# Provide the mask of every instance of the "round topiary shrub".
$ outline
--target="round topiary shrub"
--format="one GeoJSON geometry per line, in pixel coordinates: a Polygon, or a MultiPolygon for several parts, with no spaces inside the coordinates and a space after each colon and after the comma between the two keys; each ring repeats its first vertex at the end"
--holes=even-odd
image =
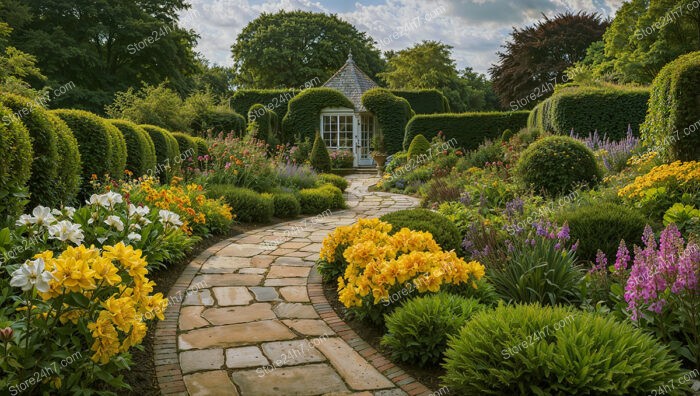
{"type": "Polygon", "coordinates": [[[508,142],[514,135],[513,131],[511,129],[507,129],[505,130],[504,130],[501,136],[501,140],[504,142],[508,142]]]}
{"type": "Polygon", "coordinates": [[[38,106],[30,99],[10,93],[1,93],[0,102],[15,114],[21,114],[21,123],[28,129],[33,149],[33,160],[31,170],[31,175],[28,185],[30,195],[29,200],[29,207],[33,208],[39,205],[53,207],[57,206],[61,201],[55,182],[58,174],[58,137],[53,125],[48,118],[48,112],[42,107],[38,106]],[[25,113],[26,110],[32,110],[25,113]]]}
{"type": "Polygon", "coordinates": [[[319,182],[323,184],[331,184],[335,186],[344,192],[347,188],[349,184],[347,180],[343,177],[338,175],[332,174],[319,174],[319,182]]]}
{"type": "Polygon", "coordinates": [[[176,174],[179,167],[180,160],[179,155],[179,146],[176,140],[169,131],[159,127],[151,125],[140,125],[148,134],[154,144],[157,162],[155,168],[147,175],[158,177],[162,183],[169,183],[172,177],[176,174]]]}
{"type": "MultiPolygon", "coordinates": [[[[509,395],[530,394],[555,395],[645,395],[667,383],[670,378],[679,378],[685,373],[666,347],[646,332],[626,322],[617,322],[613,316],[580,311],[571,308],[524,305],[509,306],[501,305],[494,310],[483,311],[474,315],[456,336],[450,338],[444,366],[446,372],[441,381],[452,393],[462,395],[509,395]]],[[[680,395],[687,384],[672,391],[680,395]]]]}
{"type": "Polygon", "coordinates": [[[246,223],[263,223],[271,221],[275,209],[272,195],[268,194],[261,194],[253,190],[233,186],[225,184],[207,186],[207,196],[211,198],[223,198],[226,203],[231,207],[233,213],[239,221],[246,223]]]}
{"type": "Polygon", "coordinates": [[[648,221],[642,214],[631,208],[613,203],[601,203],[601,204],[581,206],[562,212],[556,216],[557,222],[561,224],[568,223],[572,240],[579,240],[579,246],[577,252],[580,259],[594,261],[598,250],[602,251],[609,257],[615,257],[620,241],[624,240],[630,244],[640,242],[646,225],[648,221]]]}
{"type": "Polygon", "coordinates": [[[301,207],[301,213],[306,214],[316,214],[321,213],[327,210],[343,208],[345,205],[342,193],[338,188],[330,184],[327,184],[317,188],[305,189],[300,190],[298,194],[299,200],[301,207]]]}
{"type": "MultiPolygon", "coordinates": [[[[119,174],[114,174],[120,162],[115,163],[121,155],[115,132],[121,135],[117,129],[98,116],[89,112],[80,110],[66,110],[62,109],[52,111],[65,122],[72,132],[78,143],[82,164],[82,187],[84,195],[90,194],[90,182],[93,176],[101,178],[108,174],[116,178],[122,177],[123,167],[119,174]]],[[[121,136],[121,141],[124,145],[124,166],[126,155],[125,151],[126,146],[121,136]]]]}
{"type": "Polygon", "coordinates": [[[53,113],[47,112],[47,118],[52,125],[57,135],[57,149],[58,153],[57,172],[57,178],[55,181],[57,197],[63,205],[71,205],[80,191],[82,166],[81,157],[77,140],[66,123],[53,113]]]}
{"type": "Polygon", "coordinates": [[[317,132],[314,142],[311,153],[310,160],[312,167],[318,172],[329,172],[331,169],[331,163],[330,156],[325,143],[317,132]]]}
{"type": "Polygon", "coordinates": [[[274,216],[280,218],[293,218],[297,216],[301,213],[301,206],[298,199],[291,193],[273,193],[274,211],[274,216]]]}
{"type": "Polygon", "coordinates": [[[441,247],[444,251],[454,250],[459,253],[461,250],[461,236],[459,231],[455,224],[451,222],[448,218],[438,213],[426,209],[418,208],[398,211],[384,215],[380,219],[391,224],[392,228],[391,235],[397,232],[402,228],[408,228],[412,230],[428,232],[432,234],[434,239],[441,247]]]}
{"type": "Polygon", "coordinates": [[[424,155],[428,153],[430,149],[430,142],[421,134],[417,134],[413,139],[410,144],[408,151],[408,159],[414,159],[419,156],[424,155]]]}
{"type": "Polygon", "coordinates": [[[156,159],[155,146],[149,135],[144,129],[133,123],[125,120],[110,120],[110,123],[120,130],[126,143],[127,151],[126,169],[135,177],[140,177],[148,174],[148,171],[154,169],[156,165],[156,159]]]}
{"type": "Polygon", "coordinates": [[[581,185],[593,185],[598,182],[602,175],[592,151],[582,143],[572,138],[564,136],[549,136],[530,145],[523,153],[516,166],[516,172],[528,188],[532,188],[537,192],[552,196],[567,193],[581,185]]]}
{"type": "Polygon", "coordinates": [[[447,293],[439,293],[414,298],[407,301],[401,306],[385,317],[385,323],[387,330],[381,341],[382,345],[388,347],[391,352],[392,360],[422,366],[439,364],[447,347],[448,337],[458,334],[460,330],[473,314],[485,308],[478,301],[447,293]]]}
{"type": "Polygon", "coordinates": [[[22,195],[26,192],[27,183],[30,179],[33,155],[32,143],[29,132],[10,110],[0,105],[0,117],[3,121],[0,125],[0,198],[0,227],[13,223],[15,218],[22,213],[26,200],[22,195]]]}

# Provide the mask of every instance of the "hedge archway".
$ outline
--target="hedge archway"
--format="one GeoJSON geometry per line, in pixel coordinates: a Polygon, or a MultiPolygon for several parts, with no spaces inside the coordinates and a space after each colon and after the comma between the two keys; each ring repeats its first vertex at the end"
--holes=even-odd
{"type": "Polygon", "coordinates": [[[288,111],[282,122],[282,128],[285,142],[290,142],[298,138],[301,142],[307,137],[313,141],[317,129],[319,128],[321,111],[325,108],[341,107],[354,109],[354,105],[339,91],[329,88],[310,88],[297,95],[289,101],[289,106],[288,111]]]}
{"type": "Polygon", "coordinates": [[[376,88],[366,91],[362,97],[362,102],[365,107],[377,117],[379,126],[383,134],[387,153],[391,155],[402,150],[404,143],[405,128],[410,119],[415,115],[408,101],[391,93],[389,90],[381,88],[376,88]]]}

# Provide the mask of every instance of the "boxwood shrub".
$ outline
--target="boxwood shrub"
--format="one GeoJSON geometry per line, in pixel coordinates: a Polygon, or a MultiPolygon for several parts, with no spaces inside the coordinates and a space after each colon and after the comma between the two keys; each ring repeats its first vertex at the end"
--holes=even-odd
{"type": "Polygon", "coordinates": [[[390,91],[382,88],[373,88],[364,93],[361,100],[363,105],[377,117],[377,121],[384,138],[385,147],[386,153],[390,155],[402,150],[403,140],[405,129],[409,121],[415,114],[407,100],[403,98],[393,95],[390,91]]]}
{"type": "Polygon", "coordinates": [[[217,107],[208,109],[197,114],[190,123],[190,126],[194,132],[204,137],[207,133],[217,134],[222,132],[225,133],[233,132],[241,134],[246,130],[246,119],[240,114],[227,108],[217,107]]]}
{"type": "Polygon", "coordinates": [[[651,146],[656,146],[668,160],[700,160],[700,98],[698,94],[700,90],[700,52],[695,52],[680,57],[663,68],[653,82],[648,112],[646,119],[642,127],[642,137],[645,144],[651,146]]]}
{"type": "Polygon", "coordinates": [[[597,183],[602,175],[592,151],[582,143],[567,136],[550,136],[537,141],[529,146],[522,154],[516,165],[516,173],[528,188],[532,188],[535,192],[553,196],[568,193],[578,186],[583,184],[591,186],[597,183]]]}
{"type": "Polygon", "coordinates": [[[130,171],[136,178],[146,175],[149,169],[154,169],[156,165],[156,154],[154,144],[149,135],[144,129],[129,121],[123,120],[110,120],[111,124],[120,130],[125,140],[127,148],[127,154],[126,169],[130,171]]]}
{"type": "Polygon", "coordinates": [[[81,155],[79,149],[79,143],[66,123],[60,118],[51,112],[47,112],[47,117],[57,134],[57,141],[58,159],[57,166],[58,170],[57,177],[55,181],[57,195],[63,205],[71,205],[78,194],[81,186],[81,176],[82,168],[81,155]]]}
{"type": "Polygon", "coordinates": [[[60,109],[53,112],[67,124],[78,142],[82,164],[82,187],[85,193],[89,193],[90,181],[93,174],[100,178],[108,174],[115,178],[122,177],[124,167],[126,163],[126,145],[123,137],[119,131],[105,120],[90,112],[79,110],[66,110],[60,109]],[[120,137],[123,147],[118,143],[120,137]],[[121,170],[116,169],[122,164],[121,170]]]}
{"type": "Polygon", "coordinates": [[[335,186],[344,192],[347,188],[349,184],[347,180],[343,177],[338,175],[325,173],[326,174],[320,174],[318,178],[320,183],[325,184],[331,184],[335,186]]]}
{"type": "Polygon", "coordinates": [[[446,217],[436,212],[421,208],[407,209],[394,212],[384,215],[380,219],[392,225],[392,234],[398,232],[402,228],[408,228],[412,230],[419,231],[428,232],[432,234],[435,241],[445,250],[454,250],[459,253],[461,250],[461,237],[458,228],[446,217]]]}
{"type": "Polygon", "coordinates": [[[430,143],[422,134],[418,134],[412,140],[408,149],[407,154],[409,159],[414,159],[421,155],[427,154],[430,149],[430,143]]]}
{"type": "Polygon", "coordinates": [[[639,135],[639,126],[644,122],[650,91],[646,88],[621,88],[568,87],[559,90],[552,96],[536,107],[528,123],[530,127],[538,128],[551,133],[569,135],[572,129],[579,135],[585,136],[595,131],[617,140],[624,138],[630,125],[635,135],[639,135]]]}
{"type": "Polygon", "coordinates": [[[450,111],[449,101],[438,89],[424,89],[422,90],[389,90],[394,95],[403,98],[407,100],[412,110],[417,114],[449,113],[450,111]]]}
{"type": "MultiPolygon", "coordinates": [[[[543,307],[536,305],[500,306],[495,309],[476,313],[456,336],[450,338],[444,366],[446,372],[441,381],[452,393],[462,395],[518,395],[523,394],[558,395],[646,395],[685,373],[666,347],[661,344],[648,333],[626,322],[617,322],[613,316],[580,311],[567,307],[543,307]]],[[[671,394],[681,395],[688,384],[669,390],[671,394]]]]}
{"type": "Polygon", "coordinates": [[[320,116],[322,109],[330,107],[341,107],[354,109],[354,104],[341,93],[335,89],[327,88],[311,88],[303,91],[289,100],[287,113],[284,117],[282,123],[282,128],[285,142],[288,142],[298,137],[302,140],[306,137],[313,139],[315,131],[318,129],[320,116]]]}
{"type": "Polygon", "coordinates": [[[4,106],[0,106],[0,117],[3,121],[0,125],[0,226],[7,225],[14,221],[15,217],[21,214],[26,202],[25,195],[27,184],[30,179],[33,156],[32,144],[30,134],[21,122],[17,120],[12,111],[4,106]]]}
{"type": "Polygon", "coordinates": [[[287,218],[293,218],[297,216],[301,213],[301,206],[298,200],[294,194],[290,193],[273,193],[274,212],[274,216],[280,218],[286,219],[287,218]]]}
{"type": "Polygon", "coordinates": [[[324,141],[323,140],[317,132],[313,145],[311,152],[310,159],[311,165],[315,171],[320,172],[329,172],[331,169],[331,162],[330,155],[324,141]]]}
{"type": "Polygon", "coordinates": [[[457,146],[462,147],[466,150],[474,150],[487,139],[497,139],[505,129],[519,130],[526,126],[529,111],[516,111],[512,112],[485,112],[450,114],[416,115],[406,125],[403,143],[404,150],[408,148],[413,138],[418,134],[422,134],[429,140],[436,136],[439,131],[443,132],[447,140],[454,138],[457,140],[457,146]]]}
{"type": "Polygon", "coordinates": [[[430,295],[416,297],[405,302],[402,306],[385,316],[385,325],[387,330],[380,343],[391,351],[392,360],[422,366],[439,364],[447,347],[448,336],[455,336],[471,317],[475,313],[486,308],[476,300],[446,293],[438,293],[430,295]]]}
{"type": "Polygon", "coordinates": [[[277,113],[279,119],[283,119],[287,115],[289,101],[302,91],[291,89],[242,89],[236,91],[231,100],[231,106],[237,113],[247,115],[254,104],[261,104],[267,108],[277,113]]]}
{"type": "Polygon", "coordinates": [[[647,220],[642,214],[631,208],[609,202],[575,207],[557,214],[556,219],[559,224],[568,223],[572,240],[579,240],[578,257],[585,260],[594,261],[598,250],[602,251],[609,257],[615,257],[620,241],[624,239],[631,247],[633,243],[641,244],[641,240],[647,220]]]}
{"type": "Polygon", "coordinates": [[[258,129],[258,138],[264,140],[269,143],[274,142],[280,142],[273,129],[273,125],[276,114],[271,110],[266,109],[262,104],[254,104],[250,109],[248,113],[248,123],[256,122],[258,129]]]}
{"type": "Polygon", "coordinates": [[[219,184],[207,186],[207,195],[211,198],[217,198],[222,197],[227,204],[231,206],[232,210],[235,215],[236,220],[246,223],[265,223],[270,221],[273,215],[275,210],[273,198],[272,194],[262,194],[250,189],[237,187],[226,184],[219,184]]]}
{"type": "Polygon", "coordinates": [[[184,161],[188,158],[196,159],[198,155],[198,149],[197,144],[193,137],[185,133],[179,132],[173,132],[172,135],[178,143],[178,147],[180,154],[180,159],[184,161]]]}
{"type": "Polygon", "coordinates": [[[38,205],[56,207],[61,201],[56,182],[58,171],[58,137],[53,125],[48,118],[48,111],[41,107],[34,104],[29,98],[7,93],[1,93],[0,100],[13,114],[22,114],[21,121],[29,133],[33,150],[33,160],[31,170],[31,175],[28,185],[30,195],[29,200],[29,207],[33,208],[38,205]],[[23,109],[32,110],[24,115],[23,109]]]}
{"type": "Polygon", "coordinates": [[[345,207],[345,203],[341,190],[333,185],[329,184],[326,184],[320,187],[308,189],[303,189],[299,191],[298,195],[301,206],[301,213],[306,214],[318,214],[331,209],[340,209],[345,207]]]}
{"type": "Polygon", "coordinates": [[[179,146],[177,141],[173,135],[168,131],[157,126],[151,125],[140,125],[148,134],[154,144],[157,162],[155,169],[148,175],[158,177],[162,183],[169,183],[172,178],[179,169],[179,146]]]}

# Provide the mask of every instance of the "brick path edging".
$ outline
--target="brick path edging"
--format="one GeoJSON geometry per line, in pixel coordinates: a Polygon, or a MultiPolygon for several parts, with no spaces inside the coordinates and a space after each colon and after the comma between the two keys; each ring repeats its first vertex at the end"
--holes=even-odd
{"type": "Polygon", "coordinates": [[[432,391],[419,382],[400,368],[387,359],[379,352],[361,338],[338,316],[329,303],[326,298],[323,289],[322,278],[315,265],[309,273],[307,284],[307,289],[310,300],[313,306],[319,315],[332,330],[374,367],[410,396],[427,396],[432,395],[432,391]]]}

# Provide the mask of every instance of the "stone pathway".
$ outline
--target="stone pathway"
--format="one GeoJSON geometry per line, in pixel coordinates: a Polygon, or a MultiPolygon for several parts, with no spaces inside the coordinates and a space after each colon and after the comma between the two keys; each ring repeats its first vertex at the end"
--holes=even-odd
{"type": "Polygon", "coordinates": [[[407,196],[384,193],[370,193],[367,188],[378,180],[365,174],[347,176],[351,183],[346,194],[349,209],[262,228],[235,237],[212,246],[189,265],[170,293],[170,305],[156,331],[155,360],[159,385],[164,394],[263,396],[272,395],[344,395],[389,396],[428,394],[428,390],[385,359],[362,340],[334,314],[323,296],[318,273],[313,268],[325,236],[338,226],[351,224],[361,217],[377,217],[386,213],[415,206],[418,200],[407,196]]]}

